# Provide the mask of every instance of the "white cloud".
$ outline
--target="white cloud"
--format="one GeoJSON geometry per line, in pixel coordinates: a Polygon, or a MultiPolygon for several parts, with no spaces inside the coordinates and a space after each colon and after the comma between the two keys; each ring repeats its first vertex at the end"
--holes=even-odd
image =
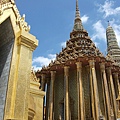
{"type": "Polygon", "coordinates": [[[97,39],[106,41],[106,30],[102,24],[100,19],[99,21],[97,21],[94,25],[93,23],[93,28],[95,32],[94,33],[92,37],[92,40],[96,40],[97,39]]]}
{"type": "Polygon", "coordinates": [[[33,65],[31,66],[33,66],[35,70],[40,69],[44,66],[50,65],[48,64],[52,61],[50,60],[55,60],[56,56],[56,54],[49,54],[48,57],[46,57],[40,56],[33,59],[32,63],[33,65]]]}
{"type": "Polygon", "coordinates": [[[37,71],[42,69],[42,67],[38,67],[37,65],[33,65],[32,68],[34,71],[37,71]]]}
{"type": "Polygon", "coordinates": [[[105,18],[111,15],[115,15],[120,14],[120,7],[113,8],[114,6],[114,1],[110,1],[106,0],[104,3],[104,5],[99,4],[98,7],[99,5],[99,12],[105,13],[104,14],[104,18],[105,18]]]}
{"type": "Polygon", "coordinates": [[[50,54],[48,55],[49,59],[54,60],[55,60],[56,56],[56,54],[50,54]]]}
{"type": "Polygon", "coordinates": [[[81,17],[82,23],[86,23],[88,21],[89,17],[86,15],[85,15],[81,17]]]}
{"type": "Polygon", "coordinates": [[[43,57],[44,56],[40,56],[36,58],[34,58],[32,63],[34,64],[35,63],[39,63],[41,67],[42,66],[46,65],[44,66],[48,65],[51,60],[51,59],[43,57]]]}
{"type": "Polygon", "coordinates": [[[99,47],[99,44],[101,43],[95,42],[94,43],[96,47],[99,47]]]}
{"type": "Polygon", "coordinates": [[[66,42],[62,42],[61,45],[61,47],[65,48],[66,46],[66,42]]]}

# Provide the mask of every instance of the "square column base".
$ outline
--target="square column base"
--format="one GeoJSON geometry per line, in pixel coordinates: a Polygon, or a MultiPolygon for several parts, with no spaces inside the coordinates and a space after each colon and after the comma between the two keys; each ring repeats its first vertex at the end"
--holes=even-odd
{"type": "Polygon", "coordinates": [[[120,120],[120,111],[118,111],[117,118],[117,120],[120,120]]]}

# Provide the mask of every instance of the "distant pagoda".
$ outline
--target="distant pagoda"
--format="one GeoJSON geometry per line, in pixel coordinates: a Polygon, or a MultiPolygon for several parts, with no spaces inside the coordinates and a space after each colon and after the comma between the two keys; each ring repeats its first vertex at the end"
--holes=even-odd
{"type": "Polygon", "coordinates": [[[108,26],[106,30],[107,44],[107,53],[112,56],[113,60],[119,64],[120,66],[120,49],[118,45],[115,33],[113,29],[108,22],[108,26]]]}
{"type": "Polygon", "coordinates": [[[106,58],[103,55],[95,45],[88,35],[87,31],[84,28],[80,16],[80,12],[78,6],[78,0],[76,0],[76,13],[75,17],[73,30],[70,34],[70,39],[66,43],[66,48],[62,49],[60,53],[56,55],[56,59],[50,63],[47,67],[43,67],[41,71],[36,72],[36,76],[41,79],[41,86],[44,90],[46,84],[47,84],[46,105],[45,120],[117,120],[117,115],[120,111],[120,107],[117,107],[117,105],[120,106],[120,103],[118,98],[119,94],[119,84],[120,68],[108,54],[106,58]],[[118,102],[115,102],[117,98],[118,102]]]}

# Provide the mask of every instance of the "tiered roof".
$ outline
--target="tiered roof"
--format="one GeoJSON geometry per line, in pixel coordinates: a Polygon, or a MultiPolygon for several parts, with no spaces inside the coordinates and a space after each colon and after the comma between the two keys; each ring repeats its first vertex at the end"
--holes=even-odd
{"type": "Polygon", "coordinates": [[[62,49],[62,50],[58,55],[57,53],[55,61],[51,61],[51,62],[47,67],[43,67],[41,71],[42,72],[44,73],[45,71],[61,69],[62,66],[62,69],[64,65],[70,65],[74,64],[74,66],[77,61],[81,61],[84,62],[82,63],[87,65],[88,64],[88,60],[94,59],[95,61],[99,63],[103,61],[106,62],[107,62],[108,67],[111,63],[114,63],[114,66],[118,66],[118,64],[116,64],[110,55],[107,55],[106,58],[104,56],[95,45],[88,35],[87,31],[84,28],[82,24],[81,18],[80,17],[80,13],[78,5],[78,0],[76,0],[76,13],[74,22],[74,26],[72,32],[70,34],[70,38],[66,43],[66,47],[62,49]]]}
{"type": "Polygon", "coordinates": [[[107,43],[107,51],[110,56],[111,54],[111,56],[116,63],[117,61],[120,66],[120,49],[118,45],[115,33],[113,29],[110,25],[109,23],[106,31],[107,43]]]}

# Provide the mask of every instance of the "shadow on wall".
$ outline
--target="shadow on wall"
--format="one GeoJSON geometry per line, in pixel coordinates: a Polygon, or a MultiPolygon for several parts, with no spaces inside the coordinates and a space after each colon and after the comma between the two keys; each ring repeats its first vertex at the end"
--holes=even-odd
{"type": "Polygon", "coordinates": [[[11,22],[9,17],[7,20],[6,20],[1,24],[0,25],[0,120],[2,120],[3,119],[4,109],[5,102],[6,98],[6,94],[8,82],[10,67],[11,60],[12,56],[12,53],[14,41],[15,36],[14,35],[11,22]]]}

